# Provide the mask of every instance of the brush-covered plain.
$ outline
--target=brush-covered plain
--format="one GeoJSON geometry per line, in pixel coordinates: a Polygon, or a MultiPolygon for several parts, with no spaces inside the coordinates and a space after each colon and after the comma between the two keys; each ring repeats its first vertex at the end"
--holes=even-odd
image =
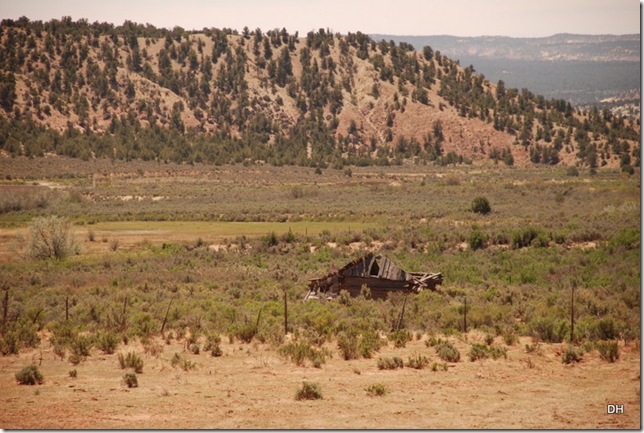
{"type": "MultiPolygon", "coordinates": [[[[568,172],[565,168],[518,169],[496,166],[437,167],[421,165],[316,170],[302,167],[180,165],[100,160],[81,162],[58,158],[34,159],[18,158],[0,163],[0,272],[2,283],[2,383],[10,387],[9,412],[1,417],[3,427],[55,428],[91,426],[62,420],[55,425],[33,414],[25,400],[34,400],[34,392],[16,384],[15,373],[36,361],[54,400],[64,396],[54,391],[94,373],[101,380],[93,385],[136,394],[162,385],[161,396],[173,397],[171,378],[195,376],[199,393],[212,371],[229,371],[220,363],[241,362],[240,372],[247,370],[238,350],[254,361],[250,374],[258,384],[270,374],[287,377],[282,407],[292,411],[303,405],[329,405],[357,394],[365,398],[365,388],[376,383],[386,386],[387,393],[369,403],[386,407],[404,391],[431,381],[466,392],[455,379],[476,373],[484,378],[529,375],[540,368],[539,387],[546,385],[545,371],[555,374],[563,387],[540,422],[517,424],[501,413],[457,426],[439,416],[436,423],[410,417],[408,428],[529,427],[556,428],[613,426],[639,428],[639,416],[590,423],[581,413],[558,414],[556,400],[570,395],[582,375],[614,371],[630,382],[639,371],[640,303],[640,179],[614,170],[568,172]],[[444,285],[408,298],[401,323],[402,296],[381,301],[343,296],[333,302],[303,301],[309,279],[319,277],[370,251],[382,252],[408,271],[443,272],[444,285]],[[71,253],[63,258],[39,259],[29,255],[31,224],[54,216],[73,224],[71,253]],[[126,386],[117,358],[134,350],[146,366],[135,389],[126,386]],[[294,393],[313,378],[322,398],[311,402],[295,400],[294,393]],[[423,368],[380,369],[376,360],[395,357],[423,368]],[[490,213],[473,212],[473,200],[484,197],[490,205],[490,213]],[[576,363],[562,361],[569,344],[581,357],[576,363]],[[437,348],[449,347],[461,357],[444,358],[437,348]],[[331,384],[325,370],[341,375],[331,384]],[[173,354],[185,362],[170,363],[173,354]],[[286,301],[289,322],[283,321],[286,301]],[[74,364],[78,377],[68,374],[74,364]]],[[[202,423],[185,419],[166,425],[173,428],[208,426],[336,428],[372,426],[359,417],[347,425],[341,418],[276,418],[265,412],[265,422],[240,413],[202,423]]],[[[101,425],[119,428],[148,426],[139,419],[105,417],[101,425]]],[[[251,391],[223,387],[213,387],[242,401],[255,399],[251,391]]],[[[632,383],[631,400],[639,402],[639,383],[632,383]]],[[[188,393],[187,379],[177,379],[176,387],[188,393]]],[[[612,397],[591,395],[597,402],[612,397]]],[[[616,381],[616,394],[625,388],[616,381]]]]}

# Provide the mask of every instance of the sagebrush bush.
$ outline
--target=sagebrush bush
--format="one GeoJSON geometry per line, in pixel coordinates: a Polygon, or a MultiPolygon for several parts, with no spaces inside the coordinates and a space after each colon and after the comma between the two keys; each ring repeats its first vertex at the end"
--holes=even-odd
{"type": "Polygon", "coordinates": [[[120,353],[118,355],[118,359],[121,369],[129,368],[133,368],[136,373],[142,373],[144,362],[141,356],[135,352],[128,352],[127,355],[120,353]]]}
{"type": "Polygon", "coordinates": [[[26,255],[31,259],[42,260],[51,258],[59,260],[62,260],[73,254],[77,254],[80,250],[74,238],[73,224],[66,218],[62,218],[54,216],[35,218],[29,225],[29,230],[26,255]]]}
{"type": "Polygon", "coordinates": [[[531,226],[528,226],[514,232],[512,236],[512,248],[517,249],[527,247],[532,245],[533,241],[540,237],[544,237],[545,235],[542,230],[542,229],[531,226]]]}
{"type": "Polygon", "coordinates": [[[468,241],[469,245],[472,250],[476,250],[485,248],[487,241],[487,236],[479,230],[475,228],[470,234],[468,241]]]}
{"type": "Polygon", "coordinates": [[[25,347],[37,347],[40,342],[40,338],[37,332],[37,326],[25,317],[24,317],[19,320],[8,324],[0,336],[0,353],[4,356],[14,354],[18,354],[21,349],[25,347]]]}
{"type": "Polygon", "coordinates": [[[42,384],[44,381],[44,377],[36,365],[30,365],[23,368],[17,373],[15,375],[18,384],[25,385],[29,385],[42,384]]]}
{"type": "Polygon", "coordinates": [[[595,347],[598,351],[602,359],[612,363],[619,359],[619,355],[620,355],[618,343],[617,341],[595,341],[595,347]]]}
{"type": "Polygon", "coordinates": [[[385,357],[378,358],[377,362],[377,366],[379,370],[388,369],[394,369],[403,368],[404,366],[403,360],[399,356],[395,356],[392,358],[385,357]]]}
{"type": "Polygon", "coordinates": [[[221,357],[223,354],[222,350],[218,343],[215,343],[210,352],[212,357],[221,357]]]}
{"type": "Polygon", "coordinates": [[[138,379],[136,373],[131,372],[127,373],[123,376],[123,378],[124,382],[128,388],[133,388],[138,387],[138,379]]]}
{"type": "Polygon", "coordinates": [[[322,394],[320,388],[318,384],[313,382],[307,382],[305,381],[300,389],[298,389],[295,396],[296,400],[308,400],[323,399],[322,394]]]}
{"type": "Polygon", "coordinates": [[[574,362],[580,362],[581,360],[581,353],[576,350],[573,346],[567,346],[562,356],[562,363],[569,364],[573,363],[574,362]]]}
{"type": "Polygon", "coordinates": [[[369,396],[382,396],[386,394],[387,390],[386,386],[380,383],[376,383],[371,385],[366,388],[365,389],[365,390],[369,396]]]}
{"type": "Polygon", "coordinates": [[[435,345],[435,349],[437,354],[443,361],[454,362],[458,362],[460,359],[460,353],[457,348],[450,343],[445,341],[435,345]]]}
{"type": "Polygon", "coordinates": [[[96,339],[96,345],[99,350],[106,354],[113,354],[118,346],[120,339],[118,335],[112,332],[106,332],[98,335],[96,339]]]}
{"type": "Polygon", "coordinates": [[[301,340],[294,342],[290,342],[280,347],[278,351],[281,355],[291,360],[296,366],[304,366],[307,359],[314,364],[322,364],[326,362],[326,358],[329,354],[326,349],[317,349],[311,345],[311,343],[306,340],[301,340]]]}
{"type": "Polygon", "coordinates": [[[357,333],[353,332],[348,333],[342,332],[338,337],[337,346],[340,351],[342,356],[344,360],[351,360],[360,358],[359,349],[359,337],[357,333]]]}
{"type": "Polygon", "coordinates": [[[473,199],[471,206],[471,210],[476,213],[487,214],[491,212],[491,208],[488,198],[480,196],[473,199]]]}
{"type": "Polygon", "coordinates": [[[566,320],[555,319],[550,317],[537,317],[537,318],[528,323],[528,328],[533,337],[541,341],[552,343],[561,343],[569,334],[569,322],[566,320]]]}
{"type": "Polygon", "coordinates": [[[415,369],[423,369],[429,365],[429,360],[426,356],[418,354],[415,356],[409,357],[407,362],[404,366],[415,369]]]}
{"type": "Polygon", "coordinates": [[[388,334],[388,339],[394,342],[394,348],[404,348],[406,345],[406,343],[412,340],[412,336],[410,332],[406,330],[398,330],[392,332],[388,334]]]}

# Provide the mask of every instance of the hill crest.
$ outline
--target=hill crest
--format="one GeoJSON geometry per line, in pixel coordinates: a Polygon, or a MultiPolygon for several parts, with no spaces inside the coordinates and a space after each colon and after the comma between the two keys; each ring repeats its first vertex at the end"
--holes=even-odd
{"type": "Polygon", "coordinates": [[[129,22],[119,27],[65,18],[48,22],[2,21],[0,65],[3,76],[0,92],[1,146],[5,154],[41,155],[48,152],[86,158],[94,157],[158,159],[162,161],[227,163],[262,160],[275,164],[328,165],[401,163],[404,159],[445,164],[474,161],[503,160],[508,164],[548,163],[617,166],[625,162],[639,164],[639,124],[599,112],[579,113],[562,100],[547,100],[528,91],[504,88],[503,83],[494,84],[429,47],[417,52],[409,43],[377,42],[361,32],[340,36],[321,29],[303,37],[277,29],[266,31],[205,29],[198,32],[160,29],[129,22]]]}

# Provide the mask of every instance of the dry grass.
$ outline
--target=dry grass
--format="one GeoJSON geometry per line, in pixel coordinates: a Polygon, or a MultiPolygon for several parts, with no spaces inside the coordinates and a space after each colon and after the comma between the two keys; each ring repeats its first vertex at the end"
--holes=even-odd
{"type": "MultiPolygon", "coordinates": [[[[171,355],[182,350],[181,345],[173,342],[160,358],[146,357],[146,372],[138,376],[138,387],[128,389],[122,383],[123,371],[119,369],[114,355],[100,356],[96,353],[78,367],[78,378],[68,378],[69,365],[45,348],[41,370],[47,379],[35,396],[32,387],[18,386],[13,375],[33,354],[27,351],[19,357],[0,357],[0,385],[3,390],[3,409],[0,420],[4,428],[53,429],[223,428],[318,429],[485,429],[489,428],[538,429],[640,429],[639,380],[639,350],[632,346],[622,348],[622,356],[616,365],[602,361],[596,352],[585,356],[583,361],[571,367],[560,362],[561,345],[544,345],[542,355],[526,354],[522,348],[528,340],[522,339],[521,344],[509,349],[508,359],[455,363],[445,371],[403,369],[392,371],[377,369],[375,360],[344,361],[337,355],[327,361],[322,369],[295,366],[265,346],[222,343],[224,357],[214,358],[205,352],[200,355],[185,354],[199,366],[187,372],[170,367],[171,355]],[[304,381],[318,383],[323,395],[323,400],[297,401],[293,397],[304,381]],[[387,392],[378,398],[367,398],[365,390],[375,383],[383,386],[387,392]],[[606,402],[626,405],[624,415],[607,415],[606,402]],[[270,357],[269,363],[257,363],[258,356],[270,357]],[[526,358],[532,363],[533,368],[526,367],[526,358]]],[[[413,341],[405,349],[383,348],[384,356],[398,355],[405,358],[420,352],[434,362],[440,361],[422,341],[413,341]]],[[[456,345],[463,353],[469,345],[457,340],[456,345]]],[[[467,339],[474,340],[484,336],[472,333],[467,339]]],[[[131,343],[131,350],[141,351],[137,343],[131,343]]]]}

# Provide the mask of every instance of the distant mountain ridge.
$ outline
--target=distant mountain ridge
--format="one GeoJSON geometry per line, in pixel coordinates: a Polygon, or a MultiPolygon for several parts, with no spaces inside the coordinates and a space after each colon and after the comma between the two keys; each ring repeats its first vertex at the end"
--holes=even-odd
{"type": "MultiPolygon", "coordinates": [[[[476,71],[483,74],[492,82],[504,81],[506,85],[517,88],[526,88],[550,98],[561,98],[579,106],[597,104],[602,108],[612,108],[612,106],[602,106],[601,101],[637,91],[637,100],[626,99],[625,103],[639,106],[639,96],[641,69],[640,64],[641,54],[639,34],[614,35],[593,35],[561,34],[540,38],[517,38],[498,36],[464,37],[452,36],[400,36],[373,34],[374,39],[409,43],[420,51],[426,45],[451,58],[459,61],[462,66],[473,65],[476,71]]],[[[630,114],[638,118],[639,111],[630,114]]]]}
{"type": "Polygon", "coordinates": [[[538,61],[575,61],[598,62],[640,62],[640,34],[614,35],[584,35],[563,33],[541,38],[517,38],[501,36],[464,37],[443,35],[433,36],[412,36],[370,35],[377,41],[382,39],[409,42],[417,49],[428,45],[451,58],[459,58],[463,56],[479,57],[495,59],[504,59],[538,61]]]}

